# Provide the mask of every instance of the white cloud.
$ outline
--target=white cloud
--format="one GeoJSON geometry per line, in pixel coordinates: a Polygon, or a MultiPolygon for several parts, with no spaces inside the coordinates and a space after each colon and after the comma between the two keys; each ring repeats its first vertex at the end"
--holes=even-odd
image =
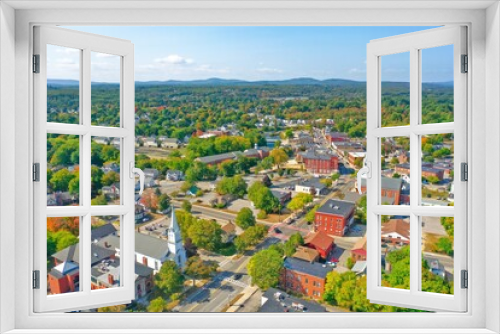
{"type": "Polygon", "coordinates": [[[283,70],[282,70],[275,68],[259,68],[258,67],[257,72],[268,74],[272,74],[283,73],[283,70]]]}
{"type": "Polygon", "coordinates": [[[107,58],[118,57],[120,56],[110,54],[102,53],[97,53],[96,56],[98,58],[107,58]]]}
{"type": "Polygon", "coordinates": [[[186,58],[179,55],[173,54],[171,55],[166,56],[168,57],[159,58],[155,59],[155,62],[163,64],[186,65],[188,65],[194,63],[194,60],[190,58],[186,58]]]}

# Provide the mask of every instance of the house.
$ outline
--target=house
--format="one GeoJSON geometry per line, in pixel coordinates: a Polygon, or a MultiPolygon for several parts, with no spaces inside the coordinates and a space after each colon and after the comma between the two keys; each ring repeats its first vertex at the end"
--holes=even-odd
{"type": "Polygon", "coordinates": [[[107,137],[92,137],[92,141],[95,143],[101,144],[104,145],[109,145],[110,141],[111,140],[107,137]]]}
{"type": "Polygon", "coordinates": [[[349,152],[365,152],[365,149],[363,145],[358,143],[342,142],[332,142],[332,147],[337,154],[341,157],[347,156],[349,152]]]}
{"type": "Polygon", "coordinates": [[[92,228],[91,231],[91,240],[95,242],[109,235],[115,235],[117,234],[117,230],[113,224],[108,223],[103,225],[96,228],[92,228]]]}
{"type": "Polygon", "coordinates": [[[157,179],[160,174],[160,173],[157,169],[151,168],[145,168],[144,171],[143,171],[146,178],[149,177],[153,179],[157,179]]]}
{"type": "Polygon", "coordinates": [[[112,171],[118,173],[119,173],[120,169],[120,167],[118,163],[114,162],[107,162],[103,164],[102,170],[105,174],[106,173],[110,171],[112,171]]]}
{"type": "Polygon", "coordinates": [[[144,187],[147,188],[151,188],[156,186],[157,185],[155,180],[156,179],[150,176],[146,176],[144,180],[144,187]]]}
{"type": "Polygon", "coordinates": [[[69,193],[70,192],[55,192],[57,193],[48,194],[47,197],[47,206],[66,206],[71,205],[77,203],[79,198],[78,195],[69,193]]]}
{"type": "Polygon", "coordinates": [[[136,204],[135,207],[135,222],[137,223],[143,221],[143,220],[146,216],[146,212],[145,208],[141,205],[136,204]]]}
{"type": "Polygon", "coordinates": [[[162,148],[173,149],[177,149],[180,147],[181,143],[179,139],[175,138],[162,138],[161,141],[161,146],[162,148]]]}
{"type": "Polygon", "coordinates": [[[250,157],[257,158],[261,160],[269,156],[270,152],[270,148],[263,146],[259,147],[256,143],[254,149],[248,149],[243,152],[244,157],[250,157]]]}
{"type": "Polygon", "coordinates": [[[225,243],[229,243],[233,241],[236,236],[236,226],[232,223],[230,222],[221,227],[223,233],[222,234],[222,242],[225,243]]]}
{"type": "Polygon", "coordinates": [[[325,184],[319,181],[321,179],[317,178],[313,178],[302,181],[295,185],[295,190],[296,192],[309,194],[316,195],[324,195],[326,194],[328,190],[325,184]]]}
{"type": "Polygon", "coordinates": [[[367,250],[366,252],[367,246],[367,239],[365,235],[364,237],[360,239],[356,242],[351,250],[351,257],[354,262],[362,261],[366,261],[367,257],[367,250]]]}
{"type": "Polygon", "coordinates": [[[146,137],[148,138],[144,138],[143,142],[143,146],[146,147],[152,147],[157,148],[158,146],[157,139],[154,137],[146,137]]]}
{"type": "Polygon", "coordinates": [[[386,243],[399,244],[410,244],[410,224],[408,220],[404,219],[392,219],[387,222],[382,224],[381,231],[381,236],[382,242],[386,243]]]}
{"type": "Polygon", "coordinates": [[[178,170],[167,170],[166,175],[166,179],[170,181],[182,181],[184,178],[184,174],[182,171],[178,170]]]}
{"type": "Polygon", "coordinates": [[[320,254],[316,249],[311,248],[302,246],[298,246],[296,251],[292,256],[292,257],[303,260],[304,261],[312,262],[316,262],[319,260],[320,254]]]}
{"type": "Polygon", "coordinates": [[[186,195],[193,196],[197,196],[197,194],[200,190],[201,189],[196,186],[192,186],[186,193],[186,195]]]}
{"type": "MultiPolygon", "coordinates": [[[[381,189],[382,203],[389,204],[399,205],[401,202],[401,190],[403,181],[399,178],[391,178],[383,176],[381,178],[381,189]]],[[[362,176],[361,181],[361,189],[363,194],[367,193],[366,192],[366,178],[362,176]]]]}
{"type": "Polygon", "coordinates": [[[110,198],[114,199],[119,198],[120,194],[120,182],[116,182],[111,185],[102,187],[102,194],[105,195],[110,198]]]}
{"type": "Polygon", "coordinates": [[[281,290],[274,288],[268,288],[263,294],[261,298],[261,306],[258,312],[269,313],[279,313],[283,312],[288,313],[321,312],[326,312],[326,308],[317,303],[292,296],[281,290]]]}
{"type": "Polygon", "coordinates": [[[332,267],[316,262],[310,262],[291,257],[285,258],[283,267],[280,273],[279,283],[281,288],[287,291],[291,291],[294,293],[304,295],[313,299],[321,299],[324,292],[327,274],[332,271],[332,267]]]}
{"type": "Polygon", "coordinates": [[[282,207],[284,207],[285,203],[292,199],[292,195],[290,191],[282,191],[274,189],[271,189],[271,192],[275,198],[277,198],[282,207]]]}
{"type": "Polygon", "coordinates": [[[337,200],[330,199],[319,208],[317,210],[315,214],[315,231],[323,231],[331,235],[340,236],[344,236],[354,220],[355,203],[347,201],[337,200]]]}
{"type": "Polygon", "coordinates": [[[307,150],[309,151],[301,152],[297,153],[296,159],[298,163],[303,163],[305,168],[309,173],[318,174],[331,174],[338,169],[338,156],[331,151],[321,150],[307,150]]]}
{"type": "Polygon", "coordinates": [[[320,230],[316,232],[308,234],[304,240],[304,245],[309,248],[317,251],[322,259],[327,259],[334,247],[334,238],[330,237],[326,232],[320,230]]]}

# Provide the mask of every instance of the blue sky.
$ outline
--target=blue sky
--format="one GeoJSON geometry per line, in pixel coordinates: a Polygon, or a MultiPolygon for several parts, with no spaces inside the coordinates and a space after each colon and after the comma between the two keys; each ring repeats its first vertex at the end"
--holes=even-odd
{"type": "MultiPolygon", "coordinates": [[[[430,27],[183,27],[90,27],[67,27],[76,30],[131,40],[135,46],[135,75],[137,81],[166,80],[190,80],[216,77],[229,79],[258,80],[279,80],[300,77],[310,77],[320,79],[339,78],[366,81],[366,45],[370,40],[423,30],[430,27]]],[[[423,77],[425,82],[440,82],[453,80],[452,61],[452,46],[426,50],[426,55],[423,59],[423,77]]],[[[78,79],[78,53],[54,47],[49,53],[49,77],[61,79],[78,79]]],[[[119,77],[119,66],[116,58],[103,55],[92,55],[92,81],[117,82],[119,77]]],[[[409,56],[405,54],[382,58],[383,81],[408,81],[409,56]]]]}

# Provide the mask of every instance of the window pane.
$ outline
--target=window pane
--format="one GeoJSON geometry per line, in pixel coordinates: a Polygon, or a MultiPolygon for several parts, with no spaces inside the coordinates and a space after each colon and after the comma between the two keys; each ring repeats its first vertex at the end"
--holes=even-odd
{"type": "Polygon", "coordinates": [[[92,242],[91,249],[91,290],[117,287],[121,286],[120,253],[120,216],[103,216],[101,217],[92,217],[91,226],[91,238],[92,242]]]}
{"type": "Polygon", "coordinates": [[[453,256],[454,250],[454,217],[421,217],[422,229],[422,252],[423,256],[422,267],[422,276],[421,287],[422,291],[439,293],[444,294],[453,294],[453,286],[454,264],[453,256]]]}
{"type": "Polygon", "coordinates": [[[92,137],[91,148],[91,183],[92,205],[120,205],[120,151],[121,139],[109,137],[92,137]]]}
{"type": "Polygon", "coordinates": [[[410,220],[408,216],[381,216],[381,286],[403,289],[410,289],[410,220]]]}
{"type": "Polygon", "coordinates": [[[91,125],[120,127],[120,89],[121,67],[121,57],[102,53],[92,52],[91,55],[91,106],[91,125]]]}
{"type": "Polygon", "coordinates": [[[454,146],[454,141],[453,134],[436,134],[434,135],[422,136],[421,142],[422,148],[422,165],[421,169],[422,183],[422,196],[421,205],[430,206],[449,206],[453,201],[453,184],[454,174],[453,170],[454,164],[453,154],[454,146]]]}
{"type": "Polygon", "coordinates": [[[47,45],[47,121],[61,123],[76,124],[80,124],[80,62],[81,50],[70,48],[51,45],[47,45]]]}
{"type": "Polygon", "coordinates": [[[404,53],[382,56],[381,61],[381,120],[382,126],[396,126],[409,125],[410,99],[410,90],[409,85],[410,71],[409,52],[404,53]]]}
{"type": "Polygon", "coordinates": [[[453,45],[439,47],[421,50],[421,75],[422,85],[421,90],[422,94],[421,98],[422,120],[422,124],[453,122],[454,94],[454,68],[453,45]]]}
{"type": "Polygon", "coordinates": [[[80,260],[79,241],[80,221],[80,217],[47,217],[47,224],[47,295],[76,292],[79,292],[79,266],[80,260]]]}
{"type": "Polygon", "coordinates": [[[79,171],[80,159],[80,140],[79,136],[73,135],[69,135],[47,134],[47,206],[66,206],[79,205],[80,183],[80,175],[79,171]]]}
{"type": "Polygon", "coordinates": [[[409,148],[410,142],[409,137],[392,137],[388,138],[381,138],[381,194],[380,203],[383,205],[410,205],[410,192],[409,175],[410,171],[409,162],[409,148]]]}

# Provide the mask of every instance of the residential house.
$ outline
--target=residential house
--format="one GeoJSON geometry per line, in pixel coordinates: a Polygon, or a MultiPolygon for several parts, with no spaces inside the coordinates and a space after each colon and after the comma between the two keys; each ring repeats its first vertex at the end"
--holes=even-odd
{"type": "Polygon", "coordinates": [[[160,174],[160,173],[157,169],[151,168],[146,168],[145,167],[144,172],[146,178],[149,177],[153,179],[157,179],[160,174]]]}
{"type": "Polygon", "coordinates": [[[292,291],[293,293],[305,295],[313,299],[321,299],[323,295],[327,274],[332,271],[332,267],[316,262],[310,262],[291,257],[285,258],[283,267],[280,273],[279,283],[281,288],[287,291],[292,291]]]}
{"type": "Polygon", "coordinates": [[[386,243],[397,244],[410,244],[410,222],[406,219],[392,219],[387,222],[382,224],[381,231],[381,236],[382,242],[386,243]]]}
{"type": "Polygon", "coordinates": [[[109,235],[117,235],[117,231],[114,225],[110,223],[108,223],[103,225],[96,228],[92,228],[91,231],[91,240],[95,242],[109,235]]]}
{"type": "Polygon", "coordinates": [[[157,148],[158,146],[157,140],[156,137],[147,137],[143,139],[143,146],[146,147],[152,147],[157,148]]]}
{"type": "Polygon", "coordinates": [[[271,192],[276,199],[278,199],[278,200],[282,207],[284,207],[286,202],[287,202],[292,199],[292,195],[290,191],[284,191],[273,189],[271,189],[271,192]]]}
{"type": "Polygon", "coordinates": [[[319,208],[317,210],[315,214],[315,231],[323,231],[331,235],[340,236],[344,236],[344,235],[352,224],[354,220],[355,203],[353,202],[330,199],[319,208]]]}
{"type": "Polygon", "coordinates": [[[179,139],[175,138],[162,138],[160,142],[161,142],[161,146],[162,148],[173,149],[177,149],[180,147],[181,143],[181,142],[179,139]]]}
{"type": "Polygon", "coordinates": [[[367,267],[367,262],[365,261],[357,261],[351,269],[352,272],[356,273],[356,275],[366,275],[367,267]]]}
{"type": "Polygon", "coordinates": [[[146,212],[145,208],[141,205],[136,204],[135,207],[135,222],[138,223],[138,222],[142,222],[145,217],[146,219],[146,212]]]}
{"type": "Polygon", "coordinates": [[[166,179],[170,181],[182,181],[184,178],[184,174],[182,171],[178,170],[167,170],[166,175],[166,179]]]}
{"type": "Polygon", "coordinates": [[[120,169],[120,165],[118,163],[114,162],[107,162],[103,164],[102,171],[105,173],[112,171],[118,173],[119,173],[120,169]]]}
{"type": "Polygon", "coordinates": [[[328,190],[325,184],[321,182],[319,178],[312,178],[302,181],[301,181],[295,185],[295,190],[296,192],[309,194],[316,195],[325,195],[328,191],[328,190]]]}
{"type": "Polygon", "coordinates": [[[319,231],[308,234],[304,240],[304,245],[309,248],[317,251],[322,259],[328,259],[329,256],[334,247],[334,238],[329,236],[325,231],[319,230],[319,231]]]}
{"type": "Polygon", "coordinates": [[[232,223],[230,222],[221,227],[223,233],[222,234],[222,242],[225,243],[229,243],[233,241],[236,236],[236,226],[232,223]]]}
{"type": "Polygon", "coordinates": [[[107,197],[112,199],[116,199],[120,197],[120,182],[116,182],[111,185],[102,187],[102,194],[107,196],[107,197]]]}
{"type": "Polygon", "coordinates": [[[263,294],[261,298],[261,306],[258,312],[269,313],[297,313],[312,312],[317,313],[326,311],[325,307],[317,303],[292,296],[281,290],[274,288],[268,288],[263,294]]]}

